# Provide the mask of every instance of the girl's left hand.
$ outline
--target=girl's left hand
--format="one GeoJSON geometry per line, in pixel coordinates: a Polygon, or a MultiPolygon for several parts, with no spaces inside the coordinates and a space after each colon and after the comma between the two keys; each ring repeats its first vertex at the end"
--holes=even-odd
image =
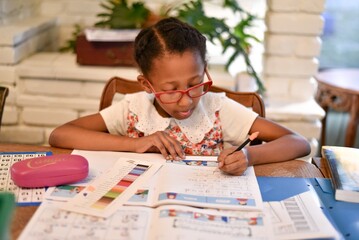
{"type": "Polygon", "coordinates": [[[243,174],[247,168],[248,166],[248,160],[246,150],[244,147],[241,151],[233,152],[236,148],[237,147],[233,147],[224,150],[221,152],[218,158],[218,167],[220,170],[229,174],[238,176],[243,174]]]}

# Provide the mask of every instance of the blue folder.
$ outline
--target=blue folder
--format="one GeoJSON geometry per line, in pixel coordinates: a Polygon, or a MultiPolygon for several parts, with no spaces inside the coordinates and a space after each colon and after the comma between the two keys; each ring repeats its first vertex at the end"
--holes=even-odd
{"type": "Polygon", "coordinates": [[[334,198],[334,194],[330,180],[323,178],[298,178],[276,177],[257,177],[259,185],[262,195],[263,201],[279,201],[307,191],[310,191],[317,196],[320,202],[323,212],[332,223],[335,228],[340,232],[345,239],[359,239],[359,203],[352,203],[341,201],[336,201],[334,198]]]}

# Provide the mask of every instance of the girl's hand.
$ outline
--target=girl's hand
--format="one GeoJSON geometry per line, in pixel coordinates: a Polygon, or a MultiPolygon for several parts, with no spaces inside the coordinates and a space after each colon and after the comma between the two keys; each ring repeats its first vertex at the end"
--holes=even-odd
{"type": "Polygon", "coordinates": [[[168,160],[172,159],[175,160],[180,160],[185,158],[185,155],[183,150],[179,142],[175,139],[169,136],[166,132],[162,131],[158,131],[148,136],[138,138],[136,142],[135,151],[140,153],[147,152],[159,152],[168,160]]]}
{"type": "Polygon", "coordinates": [[[237,147],[233,147],[224,150],[221,152],[218,158],[218,167],[220,170],[229,174],[238,176],[243,174],[247,168],[248,166],[248,161],[246,148],[243,148],[241,151],[233,152],[236,148],[237,147]]]}

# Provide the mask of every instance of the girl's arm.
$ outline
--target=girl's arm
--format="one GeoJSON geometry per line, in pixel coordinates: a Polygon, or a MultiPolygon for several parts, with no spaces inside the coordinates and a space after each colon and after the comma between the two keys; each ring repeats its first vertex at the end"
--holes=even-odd
{"type": "Polygon", "coordinates": [[[257,117],[250,130],[249,134],[258,131],[259,133],[258,139],[264,141],[265,143],[259,145],[249,146],[242,151],[231,154],[234,151],[235,147],[224,150],[220,155],[218,159],[220,169],[228,173],[236,175],[240,175],[245,171],[248,166],[273,162],[279,162],[294,159],[308,155],[310,152],[310,146],[306,139],[290,130],[265,118],[257,117]]]}
{"type": "Polygon", "coordinates": [[[119,151],[127,149],[131,146],[129,143],[131,141],[124,141],[124,137],[112,135],[108,133],[105,123],[103,119],[99,113],[86,116],[69,122],[54,129],[49,138],[49,144],[55,147],[75,149],[98,150],[106,150],[119,151]]]}
{"type": "Polygon", "coordinates": [[[292,160],[310,154],[311,149],[309,143],[305,138],[298,134],[278,124],[267,119],[258,117],[255,121],[251,128],[250,133],[254,132],[259,131],[259,135],[258,138],[265,142],[264,144],[252,146],[247,147],[247,153],[249,160],[249,165],[254,165],[272,162],[279,162],[288,160],[292,160]]]}
{"type": "Polygon", "coordinates": [[[56,147],[74,149],[111,151],[122,151],[143,153],[144,152],[159,152],[166,158],[170,158],[169,155],[174,159],[179,157],[183,158],[184,156],[183,151],[179,143],[164,132],[157,132],[148,136],[139,138],[132,138],[125,136],[115,135],[108,133],[106,125],[102,117],[99,113],[94,114],[76,119],[56,128],[51,134],[49,138],[49,145],[56,147]]]}

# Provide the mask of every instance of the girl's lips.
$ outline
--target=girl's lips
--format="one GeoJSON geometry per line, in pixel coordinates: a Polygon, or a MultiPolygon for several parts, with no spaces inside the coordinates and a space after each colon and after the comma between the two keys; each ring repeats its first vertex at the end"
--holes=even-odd
{"type": "Polygon", "coordinates": [[[190,116],[192,114],[193,110],[189,109],[191,110],[185,111],[178,112],[178,113],[180,116],[185,118],[190,116]]]}

